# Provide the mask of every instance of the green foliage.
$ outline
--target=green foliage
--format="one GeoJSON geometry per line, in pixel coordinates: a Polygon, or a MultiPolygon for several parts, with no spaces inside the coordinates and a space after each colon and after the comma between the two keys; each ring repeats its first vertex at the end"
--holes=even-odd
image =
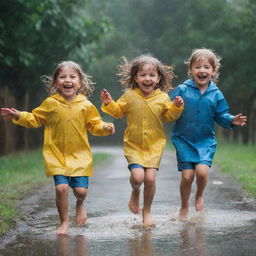
{"type": "Polygon", "coordinates": [[[81,64],[88,63],[93,54],[92,47],[98,41],[103,34],[107,32],[109,24],[105,16],[92,17],[90,13],[91,5],[91,0],[84,1],[56,0],[45,0],[41,1],[27,0],[17,0],[9,1],[5,0],[0,3],[1,12],[0,21],[1,32],[0,49],[0,61],[2,65],[0,73],[1,78],[0,83],[6,85],[13,90],[17,96],[24,95],[25,90],[33,94],[39,89],[33,84],[38,84],[40,76],[53,70],[57,63],[65,59],[84,60],[81,64]],[[78,52],[80,53],[78,59],[78,52]]]}

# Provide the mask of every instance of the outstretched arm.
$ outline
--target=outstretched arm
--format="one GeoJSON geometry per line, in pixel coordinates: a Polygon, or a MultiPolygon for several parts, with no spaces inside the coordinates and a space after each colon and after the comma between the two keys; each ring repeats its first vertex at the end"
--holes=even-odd
{"type": "Polygon", "coordinates": [[[243,116],[240,112],[240,114],[234,116],[232,123],[234,125],[244,126],[246,125],[247,117],[248,116],[243,116]]]}
{"type": "Polygon", "coordinates": [[[104,88],[101,92],[100,96],[103,104],[105,105],[109,105],[112,100],[112,98],[109,92],[105,89],[104,88]]]}
{"type": "Polygon", "coordinates": [[[95,136],[106,136],[114,133],[115,131],[115,129],[114,124],[105,122],[102,119],[96,107],[92,104],[91,105],[85,112],[86,127],[90,132],[92,134],[95,136]]]}
{"type": "Polygon", "coordinates": [[[0,115],[3,116],[3,119],[15,119],[15,120],[19,119],[20,113],[19,111],[13,108],[1,108],[0,115]]]}
{"type": "Polygon", "coordinates": [[[101,110],[105,113],[112,116],[116,118],[121,118],[125,115],[125,111],[127,103],[127,98],[126,100],[125,94],[123,95],[115,102],[112,98],[109,92],[105,89],[103,89],[100,95],[102,102],[101,110]]]}

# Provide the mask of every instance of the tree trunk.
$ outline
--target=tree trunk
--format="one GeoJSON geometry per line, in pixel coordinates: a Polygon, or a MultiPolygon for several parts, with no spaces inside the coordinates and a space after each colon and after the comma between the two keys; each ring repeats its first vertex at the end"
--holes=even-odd
{"type": "MultiPolygon", "coordinates": [[[[1,142],[0,154],[7,154],[14,151],[15,149],[15,126],[13,125],[11,120],[2,120],[1,118],[0,123],[0,144],[1,142]]],[[[16,105],[14,96],[12,96],[7,87],[4,87],[4,88],[0,90],[0,105],[4,107],[15,107],[16,105]]]]}

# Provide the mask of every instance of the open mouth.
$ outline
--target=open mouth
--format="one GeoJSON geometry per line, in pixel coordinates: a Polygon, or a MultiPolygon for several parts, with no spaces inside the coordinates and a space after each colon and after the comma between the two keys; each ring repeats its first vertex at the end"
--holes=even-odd
{"type": "Polygon", "coordinates": [[[200,79],[204,79],[207,78],[207,75],[198,75],[199,80],[200,79]]]}
{"type": "Polygon", "coordinates": [[[150,87],[154,85],[151,84],[143,84],[144,87],[150,87]]]}
{"type": "Polygon", "coordinates": [[[70,89],[74,87],[71,85],[63,85],[64,90],[65,89],[70,89]]]}

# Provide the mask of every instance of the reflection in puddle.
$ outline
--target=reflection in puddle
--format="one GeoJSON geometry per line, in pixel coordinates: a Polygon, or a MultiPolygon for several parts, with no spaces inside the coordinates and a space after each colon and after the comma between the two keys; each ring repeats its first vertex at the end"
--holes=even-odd
{"type": "Polygon", "coordinates": [[[141,236],[140,236],[135,239],[129,239],[129,244],[130,254],[127,255],[132,256],[154,256],[155,254],[155,253],[152,241],[152,233],[150,230],[146,230],[148,231],[143,232],[141,236]]]}
{"type": "Polygon", "coordinates": [[[58,255],[63,256],[69,256],[73,255],[78,256],[87,256],[88,254],[87,246],[87,242],[85,237],[81,235],[73,237],[71,237],[67,235],[63,235],[59,236],[57,241],[58,245],[57,244],[58,251],[58,255]]]}
{"type": "Polygon", "coordinates": [[[204,228],[200,225],[191,226],[188,222],[180,232],[180,255],[185,256],[193,256],[208,255],[207,241],[206,241],[205,237],[205,233],[204,228]]]}

